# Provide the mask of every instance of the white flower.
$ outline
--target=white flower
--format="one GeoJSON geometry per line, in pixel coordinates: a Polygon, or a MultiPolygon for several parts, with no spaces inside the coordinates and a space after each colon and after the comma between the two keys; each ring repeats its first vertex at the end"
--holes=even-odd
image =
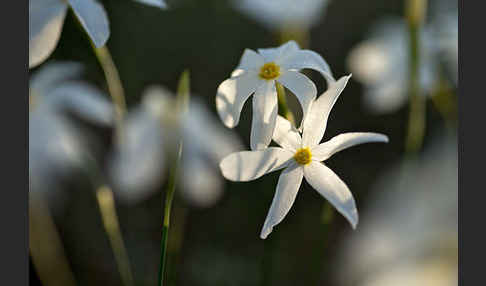
{"type": "Polygon", "coordinates": [[[152,6],[160,8],[167,8],[167,5],[165,1],[163,0],[134,0],[137,2],[152,6]]]}
{"type": "MultiPolygon", "coordinates": [[[[401,19],[389,18],[378,23],[373,29],[369,39],[357,45],[351,52],[348,58],[348,66],[354,76],[365,85],[364,105],[371,111],[377,113],[393,112],[403,106],[407,101],[409,93],[409,68],[410,64],[409,47],[409,34],[406,22],[401,19]]],[[[434,21],[435,25],[426,26],[421,30],[420,39],[420,55],[419,78],[420,87],[424,91],[424,95],[430,95],[439,79],[439,69],[442,59],[446,60],[447,67],[451,72],[452,79],[457,83],[457,16],[455,24],[453,16],[448,18],[436,17],[434,21]],[[456,30],[454,33],[454,25],[456,30]]]]}
{"type": "Polygon", "coordinates": [[[275,128],[278,104],[276,82],[280,83],[291,91],[298,98],[303,110],[304,120],[307,115],[311,104],[317,93],[316,87],[312,81],[297,71],[306,68],[313,69],[320,72],[328,82],[336,82],[328,65],[321,56],[311,50],[301,50],[295,41],[290,41],[278,48],[258,49],[258,53],[248,49],[245,50],[238,66],[233,72],[230,78],[221,83],[217,90],[216,101],[216,106],[220,117],[227,127],[232,128],[238,124],[241,111],[244,104],[251,94],[253,94],[253,115],[250,141],[252,150],[258,150],[267,147],[270,142],[275,128]]]}
{"type": "Polygon", "coordinates": [[[226,129],[214,118],[203,104],[192,98],[188,111],[182,114],[177,111],[175,97],[168,91],[160,87],[149,87],[143,95],[142,104],[129,113],[123,126],[123,138],[114,155],[110,165],[110,172],[116,185],[115,190],[127,201],[137,201],[145,198],[159,188],[164,180],[167,165],[172,165],[173,161],[167,162],[168,158],[173,159],[177,151],[177,145],[181,137],[183,141],[183,149],[180,175],[178,179],[181,193],[189,202],[196,206],[205,207],[212,205],[221,197],[223,189],[222,179],[218,171],[217,166],[222,157],[234,151],[242,149],[238,138],[231,131],[226,129]]]}
{"type": "MultiPolygon", "coordinates": [[[[109,22],[105,11],[102,5],[96,0],[29,0],[29,68],[32,68],[44,62],[54,50],[60,37],[64,21],[68,8],[71,8],[84,29],[96,47],[100,47],[104,46],[109,37],[110,33],[109,22]]],[[[136,0],[139,2],[158,7],[165,8],[165,2],[162,0],[136,0]]]]}
{"type": "Polygon", "coordinates": [[[298,1],[292,0],[268,0],[264,1],[258,0],[233,0],[235,7],[245,13],[264,24],[271,29],[280,29],[286,26],[299,26],[307,29],[316,23],[324,13],[329,0],[302,0],[298,1]]]}
{"type": "Polygon", "coordinates": [[[96,0],[29,0],[29,68],[35,67],[41,63],[52,53],[56,46],[59,39],[66,14],[69,7],[72,9],[81,24],[97,48],[103,46],[106,42],[110,34],[108,18],[104,9],[96,0]]]}
{"type": "Polygon", "coordinates": [[[245,151],[231,154],[223,159],[219,165],[225,178],[234,181],[248,181],[256,179],[270,172],[285,168],[279,178],[275,195],[260,236],[264,240],[271,232],[273,227],[281,222],[290,209],[295,199],[303,178],[305,177],[308,183],[330,202],[339,212],[345,216],[354,228],[358,222],[358,214],[352,194],[344,182],[330,169],[321,163],[337,152],[355,145],[368,142],[388,142],[387,136],[375,133],[347,133],[341,134],[324,143],[319,144],[325,132],[328,116],[335,102],[347,83],[350,76],[347,76],[330,85],[329,89],[314,102],[308,116],[303,124],[303,132],[302,137],[289,121],[279,116],[277,120],[277,124],[272,139],[281,146],[255,151],[245,151]]]}
{"type": "Polygon", "coordinates": [[[74,173],[82,172],[88,159],[96,158],[101,149],[100,142],[88,128],[81,128],[81,122],[88,123],[94,127],[111,128],[113,121],[113,108],[106,96],[95,88],[81,81],[75,79],[80,76],[82,70],[81,65],[73,62],[53,62],[46,65],[30,78],[30,95],[33,99],[32,103],[33,107],[29,115],[29,190],[35,192],[46,192],[57,195],[61,182],[72,177],[74,173]]]}
{"type": "MultiPolygon", "coordinates": [[[[370,38],[366,41],[357,45],[351,52],[348,58],[348,65],[354,76],[365,85],[365,94],[363,98],[365,107],[373,112],[380,113],[395,111],[407,102],[409,89],[409,67],[410,63],[409,50],[409,36],[406,23],[403,19],[386,19],[376,25],[373,29],[370,38]]],[[[421,87],[426,94],[431,91],[438,75],[436,58],[434,53],[433,40],[429,30],[423,29],[420,38],[420,57],[419,78],[421,87]]]]}

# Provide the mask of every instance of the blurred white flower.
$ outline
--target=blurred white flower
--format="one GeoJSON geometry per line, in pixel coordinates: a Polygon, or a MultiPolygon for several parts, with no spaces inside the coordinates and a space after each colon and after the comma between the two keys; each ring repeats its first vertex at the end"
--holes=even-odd
{"type": "Polygon", "coordinates": [[[33,107],[29,115],[29,190],[36,192],[56,191],[62,182],[86,166],[86,159],[90,160],[95,157],[94,153],[101,148],[93,134],[78,124],[80,120],[95,126],[110,128],[113,121],[113,109],[106,96],[95,88],[85,83],[74,79],[80,76],[82,69],[79,64],[71,62],[54,62],[48,64],[32,76],[29,84],[33,107]]]}
{"type": "Polygon", "coordinates": [[[86,32],[97,48],[105,44],[110,34],[108,18],[104,9],[96,0],[29,0],[29,68],[35,67],[44,61],[54,50],[59,39],[64,21],[68,8],[71,8],[86,32]]]}
{"type": "Polygon", "coordinates": [[[165,1],[163,0],[135,0],[135,2],[137,2],[152,6],[160,8],[167,8],[167,5],[165,1]]]}
{"type": "Polygon", "coordinates": [[[412,158],[401,162],[382,175],[373,188],[370,197],[361,217],[361,227],[345,240],[334,264],[337,276],[337,284],[345,286],[350,285],[381,285],[434,286],[457,285],[458,265],[458,212],[457,199],[458,191],[457,138],[453,136],[447,138],[439,137],[425,149],[422,157],[412,158]]]}
{"type": "Polygon", "coordinates": [[[353,196],[344,182],[330,169],[320,162],[328,159],[335,153],[358,144],[370,142],[388,142],[387,136],[375,133],[345,133],[334,137],[329,141],[319,144],[325,132],[328,117],[335,102],[349,80],[350,76],[345,76],[330,85],[328,90],[317,99],[312,105],[308,116],[303,124],[303,132],[302,137],[289,121],[278,115],[275,131],[272,138],[281,147],[270,147],[264,150],[239,152],[231,154],[223,159],[219,165],[225,178],[234,181],[248,181],[256,179],[270,172],[285,168],[279,178],[274,198],[260,235],[263,240],[271,233],[274,226],[281,222],[288,212],[294,202],[304,176],[308,183],[330,202],[340,213],[344,215],[351,224],[354,229],[358,222],[358,215],[353,196]]]}
{"type": "Polygon", "coordinates": [[[306,68],[313,69],[319,72],[330,82],[335,82],[329,66],[321,56],[311,50],[301,50],[296,42],[290,41],[277,48],[259,49],[257,53],[249,49],[245,49],[239,64],[230,77],[219,85],[216,97],[216,106],[220,117],[227,127],[232,128],[238,124],[241,111],[244,104],[251,94],[253,94],[253,116],[250,140],[251,150],[258,150],[267,147],[270,142],[275,128],[278,104],[276,82],[280,83],[296,95],[303,109],[303,119],[307,116],[311,102],[315,99],[317,92],[315,84],[298,70],[306,68]]]}
{"type": "MultiPolygon", "coordinates": [[[[348,66],[357,79],[365,85],[365,93],[363,99],[365,107],[374,112],[379,113],[395,111],[406,103],[408,98],[409,58],[409,36],[405,20],[389,18],[380,22],[373,28],[369,39],[357,45],[351,52],[348,58],[348,66]]],[[[427,27],[420,32],[420,57],[419,78],[421,87],[425,93],[430,93],[438,76],[438,60],[431,32],[427,27]]]]}
{"type": "Polygon", "coordinates": [[[292,0],[268,0],[264,1],[258,0],[233,0],[234,6],[241,11],[246,14],[265,25],[271,29],[280,29],[286,26],[298,26],[302,28],[307,29],[317,23],[324,14],[328,4],[329,0],[302,0],[298,1],[292,0]]]}
{"type": "Polygon", "coordinates": [[[192,97],[188,112],[183,113],[177,113],[175,97],[168,91],[160,87],[151,87],[144,92],[142,104],[128,114],[122,131],[123,137],[113,157],[110,167],[111,173],[117,190],[124,200],[131,201],[137,201],[145,198],[152,193],[158,190],[164,180],[166,166],[173,163],[166,163],[177,151],[177,145],[179,138],[183,139],[183,150],[179,182],[181,193],[189,202],[196,206],[205,207],[214,204],[222,194],[222,179],[217,169],[217,165],[222,157],[234,151],[242,149],[240,141],[234,133],[224,128],[210,113],[203,104],[192,97]]]}
{"type": "MultiPolygon", "coordinates": [[[[109,37],[110,33],[109,23],[106,12],[101,4],[96,0],[29,0],[29,68],[32,68],[44,62],[54,50],[60,37],[63,25],[68,8],[71,8],[84,29],[96,47],[100,47],[104,46],[109,37]]],[[[162,8],[166,7],[164,0],[135,0],[138,2],[162,8]]]]}

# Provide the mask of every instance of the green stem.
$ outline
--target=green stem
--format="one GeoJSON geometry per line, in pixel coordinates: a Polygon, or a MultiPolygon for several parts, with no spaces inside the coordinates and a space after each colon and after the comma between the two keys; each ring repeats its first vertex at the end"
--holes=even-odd
{"type": "Polygon", "coordinates": [[[407,18],[409,30],[409,44],[410,60],[409,81],[410,103],[408,129],[406,139],[406,151],[414,153],[421,149],[425,132],[425,117],[426,113],[425,98],[422,92],[420,85],[420,32],[425,12],[426,4],[426,0],[408,0],[407,5],[407,18]]]}
{"type": "Polygon", "coordinates": [[[284,88],[280,83],[276,82],[276,87],[278,99],[278,111],[280,115],[284,117],[288,120],[295,126],[295,118],[292,112],[288,107],[286,97],[286,93],[284,88]]]}
{"type": "Polygon", "coordinates": [[[109,239],[120,274],[124,285],[129,286],[133,286],[134,284],[131,268],[127,251],[123,239],[119,224],[118,217],[116,211],[114,198],[112,190],[107,185],[103,185],[96,189],[97,200],[101,214],[104,227],[109,239]]]}
{"type": "MultiPolygon", "coordinates": [[[[167,246],[168,242],[168,236],[170,225],[170,218],[172,203],[177,183],[180,161],[182,156],[183,144],[182,137],[179,141],[177,153],[173,161],[174,163],[170,171],[167,191],[166,192],[166,198],[164,210],[164,216],[162,232],[161,246],[161,250],[158,285],[160,286],[164,285],[167,265],[167,256],[168,250],[167,246]]],[[[182,73],[178,86],[177,99],[177,104],[176,109],[182,117],[188,107],[190,86],[189,73],[187,70],[182,73]]]]}
{"type": "Polygon", "coordinates": [[[64,286],[72,286],[76,285],[73,273],[69,265],[68,259],[65,254],[61,239],[54,222],[51,216],[47,205],[43,199],[30,193],[29,198],[29,250],[32,261],[38,276],[43,285],[64,286]]]}
{"type": "Polygon", "coordinates": [[[119,75],[118,71],[114,63],[110,53],[106,45],[99,48],[95,47],[93,43],[91,43],[94,52],[103,70],[106,80],[108,87],[109,92],[115,107],[115,116],[117,131],[120,132],[122,124],[122,120],[124,115],[126,111],[126,102],[123,87],[119,75]]]}

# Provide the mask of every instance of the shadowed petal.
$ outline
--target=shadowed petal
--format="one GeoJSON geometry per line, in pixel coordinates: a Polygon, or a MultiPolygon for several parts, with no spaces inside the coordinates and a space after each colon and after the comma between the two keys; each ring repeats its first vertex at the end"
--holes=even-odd
{"type": "Polygon", "coordinates": [[[282,172],[279,178],[275,194],[272,203],[260,235],[263,240],[272,232],[273,227],[281,222],[288,213],[294,202],[302,181],[303,175],[303,168],[295,163],[293,163],[282,172]]]}
{"type": "Polygon", "coordinates": [[[258,53],[260,53],[264,58],[266,63],[267,62],[274,62],[278,63],[280,59],[285,58],[292,53],[299,50],[299,48],[298,44],[294,41],[288,41],[288,42],[278,47],[274,48],[258,49],[258,53]]]}
{"type": "Polygon", "coordinates": [[[351,224],[354,229],[358,222],[358,215],[354,199],[349,189],[343,181],[330,169],[320,162],[312,162],[304,167],[304,175],[307,181],[312,187],[329,201],[351,224]]]}
{"type": "Polygon", "coordinates": [[[108,19],[105,11],[102,5],[95,0],[68,0],[69,3],[81,24],[97,48],[104,46],[110,34],[109,25],[108,19]]]}
{"type": "Polygon", "coordinates": [[[303,123],[303,145],[311,147],[317,145],[321,140],[327,127],[327,123],[330,112],[334,104],[346,85],[351,75],[340,78],[337,82],[331,83],[327,91],[318,97],[316,101],[314,101],[308,114],[303,123]]]}
{"type": "Polygon", "coordinates": [[[376,133],[360,132],[355,132],[351,133],[346,133],[338,135],[332,138],[332,139],[317,146],[312,149],[312,155],[313,160],[319,161],[323,161],[327,159],[336,153],[343,150],[356,145],[365,143],[378,142],[388,142],[388,137],[385,135],[376,133]]]}
{"type": "Polygon", "coordinates": [[[223,159],[220,164],[220,168],[225,178],[232,181],[250,181],[258,178],[265,174],[281,169],[287,166],[293,156],[293,153],[278,147],[270,147],[266,149],[255,151],[244,151],[230,154],[223,159]]]}
{"type": "Polygon", "coordinates": [[[278,99],[274,81],[268,81],[257,89],[253,97],[253,113],[251,131],[250,140],[251,150],[257,150],[265,148],[270,144],[274,130],[275,130],[278,106],[278,99]]]}
{"type": "Polygon", "coordinates": [[[254,51],[249,49],[245,49],[241,58],[239,64],[236,69],[232,72],[231,77],[233,77],[237,76],[241,74],[245,71],[249,71],[249,70],[253,71],[258,72],[261,66],[263,66],[264,62],[264,61],[263,57],[254,51]]]}
{"type": "Polygon", "coordinates": [[[137,2],[152,6],[157,7],[163,9],[167,8],[167,5],[164,0],[134,0],[137,2]]]}
{"type": "Polygon", "coordinates": [[[311,104],[316,98],[317,93],[317,89],[314,83],[308,78],[304,75],[296,71],[286,71],[276,80],[287,88],[296,96],[300,103],[303,111],[303,117],[302,121],[304,121],[306,117],[310,110],[311,104]]]}
{"type": "Polygon", "coordinates": [[[242,107],[250,95],[257,89],[259,84],[261,84],[257,74],[253,72],[247,72],[239,76],[228,79],[219,85],[216,97],[216,105],[218,113],[222,121],[227,127],[232,128],[238,124],[242,107]]]}
{"type": "Polygon", "coordinates": [[[321,73],[325,77],[328,82],[336,82],[333,76],[330,68],[326,61],[318,54],[316,52],[309,50],[297,50],[287,56],[282,58],[277,64],[281,65],[287,69],[294,69],[298,70],[303,69],[312,69],[317,71],[321,73]]]}
{"type": "Polygon", "coordinates": [[[301,147],[301,136],[293,125],[286,119],[278,115],[276,122],[276,126],[272,138],[275,142],[285,149],[291,151],[295,151],[301,147]]]}
{"type": "Polygon", "coordinates": [[[41,0],[31,0],[29,3],[29,68],[33,68],[43,62],[54,51],[60,36],[67,9],[67,5],[63,1],[57,0],[39,1],[41,0]]]}

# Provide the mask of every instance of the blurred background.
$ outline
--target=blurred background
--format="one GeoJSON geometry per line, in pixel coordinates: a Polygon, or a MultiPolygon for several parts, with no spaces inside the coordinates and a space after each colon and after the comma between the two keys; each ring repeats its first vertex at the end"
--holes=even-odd
{"type": "MultiPolygon", "coordinates": [[[[207,106],[222,129],[224,124],[217,118],[214,101],[217,87],[237,65],[244,50],[279,46],[282,40],[295,39],[303,46],[320,54],[329,64],[336,78],[353,73],[351,80],[333,108],[324,141],[342,132],[365,131],[384,133],[391,139],[388,144],[366,144],[340,152],[325,162],[346,183],[354,195],[360,215],[360,222],[354,231],[341,215],[331,210],[324,199],[306,183],[302,185],[294,205],[286,217],[266,240],[259,239],[259,234],[274,195],[279,171],[245,184],[224,181],[223,192],[211,206],[193,205],[176,193],[169,236],[169,285],[457,285],[457,23],[457,2],[445,0],[429,1],[424,25],[425,75],[421,85],[425,98],[425,135],[419,151],[407,153],[405,144],[409,117],[407,82],[408,44],[404,21],[405,5],[404,0],[369,0],[301,1],[281,1],[179,0],[167,1],[170,9],[160,10],[128,0],[100,0],[107,11],[111,32],[107,45],[120,74],[129,108],[137,106],[148,85],[159,84],[174,92],[182,71],[189,68],[192,96],[207,106]],[[280,13],[291,20],[280,24],[270,13],[280,13]],[[383,22],[405,27],[385,28],[383,22]],[[251,2],[265,2],[268,7],[261,7],[251,2]],[[295,14],[304,21],[296,23],[295,14]],[[371,102],[382,104],[374,109],[371,102]],[[364,48],[363,43],[376,40],[364,48]]],[[[61,189],[45,197],[60,237],[69,266],[78,285],[121,285],[120,275],[101,220],[93,187],[79,175],[62,182],[61,189]]],[[[120,225],[132,268],[135,285],[156,285],[159,265],[161,232],[166,184],[165,180],[146,199],[131,203],[115,198],[120,225]]],[[[70,10],[66,18],[59,43],[48,61],[76,61],[84,65],[83,79],[103,91],[107,90],[104,76],[86,36],[82,34],[70,10]]],[[[78,118],[83,129],[97,137],[97,158],[104,166],[113,146],[113,128],[95,125],[78,118]]],[[[239,123],[235,130],[245,149],[249,149],[249,138],[251,123],[251,103],[246,103],[239,123]]],[[[322,94],[326,82],[317,73],[307,72],[322,94]]],[[[30,285],[42,285],[31,258],[30,285]]],[[[289,103],[292,110],[300,115],[298,102],[291,97],[289,103]]],[[[29,71],[31,76],[42,69],[41,65],[29,71]]],[[[31,119],[29,134],[31,139],[34,126],[31,119]]],[[[52,262],[52,275],[56,275],[56,263],[52,262]]],[[[192,176],[186,173],[184,180],[191,180],[192,176]]]]}

